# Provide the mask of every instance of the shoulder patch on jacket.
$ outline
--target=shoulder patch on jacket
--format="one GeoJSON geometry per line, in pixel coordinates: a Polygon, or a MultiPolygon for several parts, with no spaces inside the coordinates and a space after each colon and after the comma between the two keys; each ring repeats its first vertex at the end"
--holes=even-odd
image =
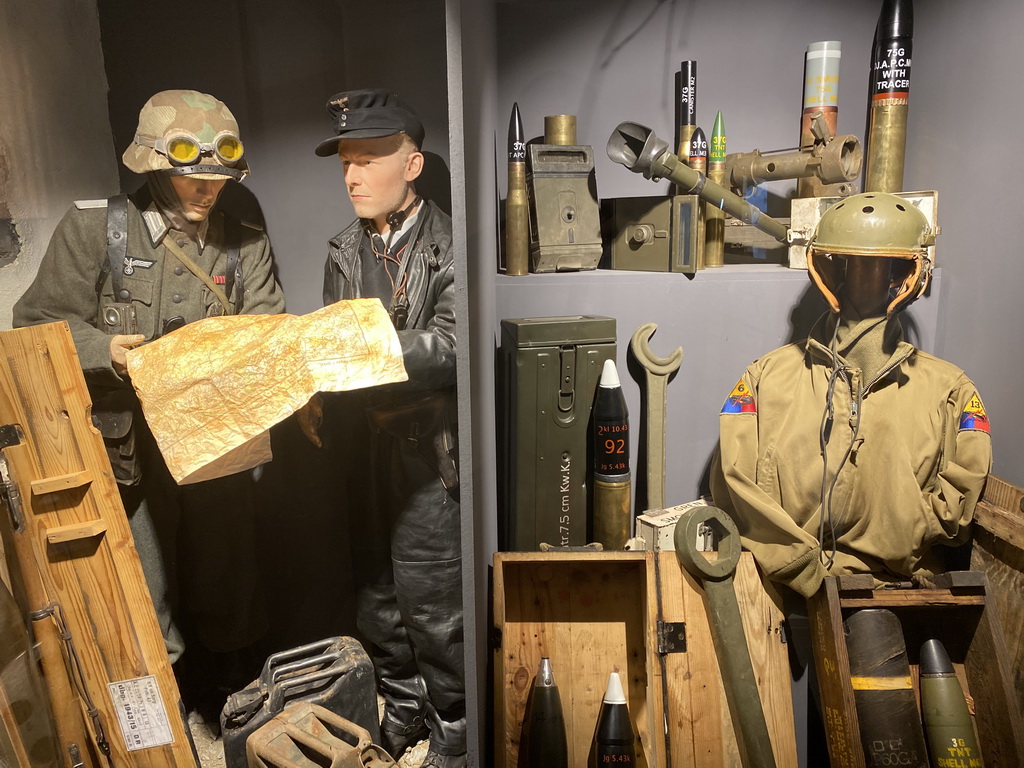
{"type": "Polygon", "coordinates": [[[79,210],[98,208],[106,208],[108,204],[107,199],[94,199],[92,200],[78,200],[74,201],[74,206],[79,210]]]}
{"type": "Polygon", "coordinates": [[[752,393],[742,379],[740,379],[728,397],[722,409],[721,413],[725,414],[740,413],[757,413],[756,404],[752,393]]]}
{"type": "Polygon", "coordinates": [[[959,428],[960,431],[972,430],[990,433],[990,423],[979,395],[976,392],[965,407],[960,417],[959,428]]]}

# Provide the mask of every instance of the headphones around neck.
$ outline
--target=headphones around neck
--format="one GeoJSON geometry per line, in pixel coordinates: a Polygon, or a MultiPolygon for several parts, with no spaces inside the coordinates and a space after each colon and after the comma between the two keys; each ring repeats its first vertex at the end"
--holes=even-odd
{"type": "Polygon", "coordinates": [[[385,219],[391,231],[393,232],[401,227],[407,218],[409,214],[421,200],[420,196],[416,195],[409,205],[401,210],[391,212],[386,215],[385,219]]]}

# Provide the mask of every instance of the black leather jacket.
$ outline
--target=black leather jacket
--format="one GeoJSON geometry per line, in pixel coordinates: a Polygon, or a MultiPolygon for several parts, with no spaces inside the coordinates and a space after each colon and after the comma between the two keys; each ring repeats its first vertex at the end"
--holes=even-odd
{"type": "MultiPolygon", "coordinates": [[[[392,391],[454,388],[456,380],[456,342],[454,273],[451,219],[432,202],[426,201],[416,225],[405,265],[409,310],[405,329],[398,331],[409,381],[387,387],[392,391]]],[[[329,241],[329,254],[325,267],[323,298],[325,306],[339,300],[363,297],[360,254],[371,246],[362,221],[358,219],[329,241]]]]}
{"type": "MultiPolygon", "coordinates": [[[[458,487],[457,440],[455,298],[451,219],[432,202],[427,201],[415,225],[404,266],[407,275],[408,317],[404,329],[398,331],[409,381],[374,388],[366,393],[368,417],[376,429],[414,444],[418,453],[433,467],[447,490],[454,493],[458,487]]],[[[357,220],[329,241],[329,255],[326,262],[323,297],[325,305],[340,300],[362,298],[361,255],[371,245],[362,220],[357,220]]]]}

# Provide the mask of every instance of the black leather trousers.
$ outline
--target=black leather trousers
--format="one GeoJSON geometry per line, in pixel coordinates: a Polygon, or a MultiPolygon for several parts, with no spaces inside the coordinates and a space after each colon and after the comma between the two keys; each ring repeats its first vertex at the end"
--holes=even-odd
{"type": "Polygon", "coordinates": [[[384,728],[404,735],[428,725],[432,749],[442,754],[463,754],[466,750],[465,694],[460,508],[458,500],[444,488],[436,470],[416,451],[415,443],[375,431],[370,437],[372,481],[366,510],[354,510],[356,533],[352,540],[357,588],[357,624],[376,667],[379,690],[385,701],[384,728]]]}

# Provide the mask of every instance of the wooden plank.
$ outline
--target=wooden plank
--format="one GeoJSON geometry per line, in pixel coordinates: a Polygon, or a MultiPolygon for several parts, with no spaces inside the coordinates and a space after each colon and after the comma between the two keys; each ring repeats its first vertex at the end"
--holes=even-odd
{"type": "Polygon", "coordinates": [[[1015,547],[1024,550],[1024,516],[1014,509],[998,506],[986,500],[982,500],[977,505],[975,511],[975,521],[978,526],[1015,547]]]}
{"type": "Polygon", "coordinates": [[[974,702],[979,739],[985,764],[989,768],[1019,768],[1024,765],[1024,727],[1021,722],[1021,713],[1014,693],[1002,635],[996,618],[994,604],[986,607],[973,634],[965,661],[965,666],[974,696],[974,702]]]}
{"type": "Polygon", "coordinates": [[[741,556],[734,579],[736,593],[743,622],[746,639],[777,766],[792,766],[798,763],[788,652],[782,641],[782,613],[772,596],[766,591],[751,554],[745,551],[741,556]]]}
{"type": "Polygon", "coordinates": [[[997,610],[1007,651],[1007,660],[1014,685],[1018,708],[1024,711],[1024,598],[1024,551],[985,530],[976,530],[972,554],[972,568],[985,572],[989,585],[989,598],[997,610]]]}
{"type": "Polygon", "coordinates": [[[92,475],[86,471],[80,471],[51,477],[47,477],[32,481],[31,490],[33,495],[40,495],[84,487],[92,482],[92,475]]]}
{"type": "Polygon", "coordinates": [[[992,506],[1016,513],[1020,516],[1024,511],[1024,490],[994,475],[989,475],[983,495],[983,500],[992,506]]]}
{"type": "Polygon", "coordinates": [[[952,594],[947,590],[921,589],[910,589],[906,590],[877,590],[871,597],[839,598],[840,606],[844,609],[894,607],[957,606],[981,606],[985,604],[985,594],[952,594]]]}
{"type": "Polygon", "coordinates": [[[103,519],[83,522],[67,524],[45,530],[46,541],[51,544],[57,544],[95,536],[104,533],[107,529],[107,524],[103,519]]]}
{"type": "Polygon", "coordinates": [[[179,711],[179,694],[101,437],[88,418],[91,405],[66,323],[56,323],[0,333],[0,424],[17,423],[25,435],[25,443],[4,450],[21,488],[25,514],[25,531],[9,531],[32,612],[58,602],[75,643],[87,692],[98,712],[111,752],[109,760],[96,756],[92,735],[85,737],[83,706],[76,692],[70,691],[54,618],[37,620],[33,627],[41,643],[46,684],[51,688],[64,754],[71,742],[78,744],[87,765],[111,764],[142,768],[195,765],[190,739],[179,711]],[[143,689],[163,706],[171,739],[169,744],[150,744],[130,750],[117,715],[125,709],[114,699],[135,688],[143,689]],[[83,493],[31,493],[32,481],[85,474],[93,479],[83,493]],[[99,519],[107,526],[104,536],[50,543],[46,533],[91,525],[99,519]]]}
{"type": "Polygon", "coordinates": [[[832,768],[865,768],[865,759],[860,744],[859,722],[849,675],[849,662],[835,577],[826,577],[821,588],[808,602],[811,637],[827,743],[832,768]]]}

